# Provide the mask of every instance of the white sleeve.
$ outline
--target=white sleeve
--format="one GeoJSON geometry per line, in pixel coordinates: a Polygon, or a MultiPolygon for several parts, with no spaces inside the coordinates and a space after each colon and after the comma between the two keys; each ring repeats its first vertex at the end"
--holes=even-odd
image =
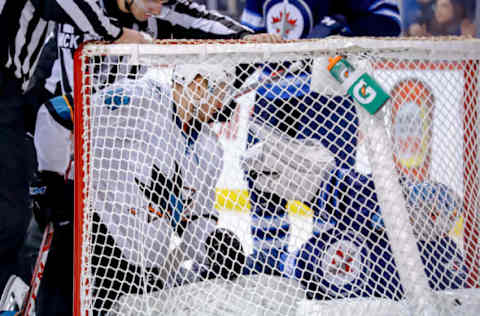
{"type": "MultiPolygon", "coordinates": [[[[72,133],[67,129],[58,123],[50,114],[45,105],[42,105],[37,116],[34,140],[38,162],[38,171],[52,171],[64,175],[70,161],[70,158],[73,153],[73,142],[72,133]]],[[[73,172],[71,172],[69,178],[73,179],[73,172]]],[[[73,171],[73,165],[71,167],[73,171]]]]}

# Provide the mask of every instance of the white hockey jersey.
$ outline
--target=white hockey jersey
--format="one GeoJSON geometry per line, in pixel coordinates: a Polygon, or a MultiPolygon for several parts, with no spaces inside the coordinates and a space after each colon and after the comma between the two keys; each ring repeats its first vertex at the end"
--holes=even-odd
{"type": "MultiPolygon", "coordinates": [[[[148,267],[161,267],[168,252],[172,235],[184,228],[181,246],[187,255],[187,259],[202,261],[205,254],[202,243],[215,228],[218,214],[215,208],[215,186],[223,166],[223,150],[214,132],[206,124],[196,124],[202,127],[198,131],[192,127],[188,133],[183,131],[171,95],[169,80],[163,83],[147,78],[139,80],[123,80],[97,93],[93,99],[91,113],[97,119],[91,120],[91,161],[89,193],[92,199],[94,210],[100,217],[121,250],[124,258],[133,264],[139,262],[148,267]]],[[[40,170],[48,170],[63,173],[67,168],[71,147],[70,132],[59,118],[62,111],[50,112],[60,107],[50,104],[42,106],[38,116],[35,143],[38,152],[40,170]]]]}

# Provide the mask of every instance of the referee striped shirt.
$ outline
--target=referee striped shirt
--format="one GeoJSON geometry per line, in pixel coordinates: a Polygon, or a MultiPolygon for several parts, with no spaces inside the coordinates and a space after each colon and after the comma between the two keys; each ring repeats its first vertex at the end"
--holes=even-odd
{"type": "Polygon", "coordinates": [[[107,40],[113,40],[121,36],[123,30],[119,26],[117,20],[106,16],[104,11],[94,0],[0,0],[0,23],[1,31],[6,33],[6,43],[0,49],[0,71],[5,72],[19,80],[23,90],[27,87],[29,79],[33,72],[47,35],[52,29],[55,22],[72,24],[84,32],[107,40]]]}
{"type": "MultiPolygon", "coordinates": [[[[229,17],[216,12],[207,10],[205,6],[196,3],[189,0],[171,0],[162,7],[161,14],[150,18],[144,22],[137,21],[132,14],[121,12],[115,0],[97,0],[98,5],[103,8],[109,17],[116,18],[121,26],[131,29],[142,31],[157,39],[239,39],[253,32],[252,31],[229,17]]],[[[44,48],[34,74],[30,81],[31,87],[35,87],[53,95],[70,94],[73,90],[73,63],[74,53],[81,43],[87,40],[94,40],[98,39],[69,24],[57,24],[53,34],[48,40],[44,48]]],[[[119,78],[118,73],[126,74],[131,71],[121,70],[116,66],[112,66],[109,70],[111,76],[104,83],[110,83],[119,78]]]]}

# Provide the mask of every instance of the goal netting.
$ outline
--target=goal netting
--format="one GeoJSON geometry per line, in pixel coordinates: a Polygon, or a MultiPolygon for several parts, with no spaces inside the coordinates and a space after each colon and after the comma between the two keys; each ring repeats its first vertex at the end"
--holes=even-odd
{"type": "Polygon", "coordinates": [[[479,179],[479,83],[480,41],[472,39],[380,39],[338,38],[265,44],[242,41],[168,41],[145,45],[86,44],[77,51],[75,62],[75,315],[476,315],[480,309],[479,179]],[[385,102],[374,115],[365,109],[366,102],[385,102]]]}

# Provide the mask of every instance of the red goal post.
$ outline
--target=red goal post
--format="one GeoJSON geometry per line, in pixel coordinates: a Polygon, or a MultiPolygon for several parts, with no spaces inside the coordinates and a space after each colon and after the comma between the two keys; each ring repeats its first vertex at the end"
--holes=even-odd
{"type": "MultiPolygon", "coordinates": [[[[302,58],[314,60],[341,55],[356,63],[379,81],[391,97],[378,116],[369,116],[358,107],[359,132],[365,140],[367,154],[362,158],[368,162],[375,184],[386,231],[390,238],[393,253],[407,301],[407,310],[414,313],[427,310],[454,312],[456,308],[442,305],[442,291],[431,291],[432,280],[425,273],[425,263],[417,251],[417,237],[409,226],[410,221],[397,177],[404,176],[420,181],[433,180],[452,186],[462,199],[463,213],[457,226],[462,230],[455,238],[462,249],[468,279],[462,288],[469,289],[463,298],[467,300],[478,296],[479,279],[480,259],[479,177],[478,173],[479,157],[478,112],[480,41],[472,39],[402,39],[333,38],[324,40],[290,41],[278,44],[261,44],[244,41],[166,41],[143,45],[117,45],[101,43],[90,43],[79,48],[75,57],[75,244],[74,315],[95,315],[92,300],[99,289],[92,274],[92,236],[91,226],[93,203],[96,196],[92,184],[92,146],[96,145],[92,109],[98,106],[94,93],[104,89],[105,83],[98,83],[100,66],[110,66],[122,56],[127,56],[124,66],[136,66],[153,67],[195,63],[236,65],[242,63],[254,65],[284,62],[302,58]],[[411,118],[412,104],[420,107],[420,127],[412,128],[413,121],[402,127],[397,118],[402,108],[411,118]],[[404,141],[409,157],[403,160],[401,149],[396,142],[399,130],[404,131],[406,139],[419,138],[419,146],[413,147],[409,141],[404,141]]],[[[376,315],[375,305],[362,302],[355,310],[360,314],[376,315]]],[[[261,87],[268,84],[251,76],[249,80],[261,87]]],[[[342,310],[341,299],[334,310],[342,310]]],[[[325,68],[321,78],[329,76],[325,68]]],[[[310,226],[309,218],[302,223],[310,226]]],[[[311,71],[323,71],[315,68],[315,62],[311,71]]],[[[325,89],[322,93],[332,93],[325,89]]]]}

